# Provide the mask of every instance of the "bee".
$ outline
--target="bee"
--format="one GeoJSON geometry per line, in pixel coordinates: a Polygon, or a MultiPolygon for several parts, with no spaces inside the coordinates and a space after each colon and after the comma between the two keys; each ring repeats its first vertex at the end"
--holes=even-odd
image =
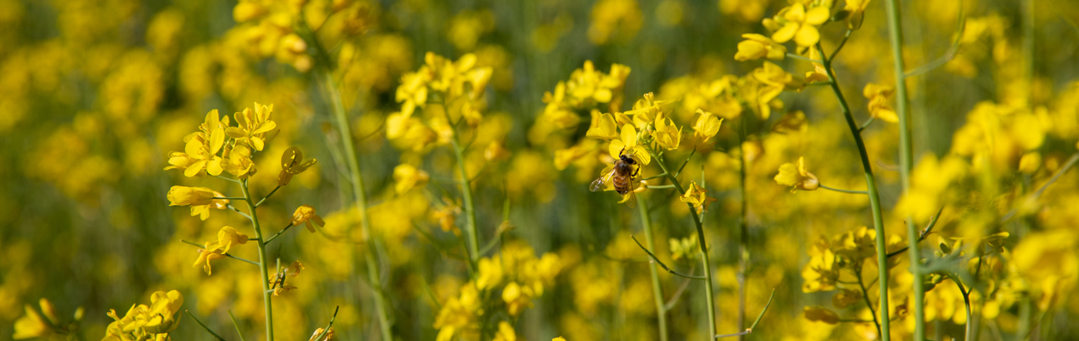
{"type": "MultiPolygon", "coordinates": [[[[612,183],[617,193],[624,196],[628,193],[633,193],[632,185],[640,170],[639,162],[633,156],[624,154],[624,149],[619,153],[619,157],[615,162],[611,171],[602,175],[591,183],[590,190],[594,192],[605,188],[608,183],[612,183]]],[[[626,203],[630,208],[634,206],[635,198],[631,197],[626,203]]]]}

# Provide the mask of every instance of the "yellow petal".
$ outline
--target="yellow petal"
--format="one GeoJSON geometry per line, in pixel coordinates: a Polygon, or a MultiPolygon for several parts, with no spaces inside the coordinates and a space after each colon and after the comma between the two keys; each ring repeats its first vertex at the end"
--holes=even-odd
{"type": "Polygon", "coordinates": [[[812,25],[821,25],[829,19],[830,15],[829,11],[827,7],[816,7],[809,10],[806,14],[805,18],[804,23],[812,25]]]}
{"type": "Polygon", "coordinates": [[[792,39],[798,31],[800,25],[796,23],[788,23],[779,30],[775,32],[772,36],[773,40],[778,43],[783,43],[788,41],[792,39]]]}
{"type": "Polygon", "coordinates": [[[637,132],[632,124],[627,124],[623,126],[621,133],[622,141],[627,147],[632,147],[637,145],[637,132]]]}
{"type": "Polygon", "coordinates": [[[800,46],[811,46],[815,44],[819,41],[820,37],[818,30],[814,26],[808,25],[802,25],[801,29],[797,33],[794,39],[796,43],[800,46]]]}

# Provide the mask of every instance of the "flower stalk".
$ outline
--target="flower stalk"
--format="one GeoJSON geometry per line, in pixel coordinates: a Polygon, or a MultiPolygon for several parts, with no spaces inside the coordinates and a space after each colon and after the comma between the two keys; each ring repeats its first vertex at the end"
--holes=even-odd
{"type": "MultiPolygon", "coordinates": [[[[905,66],[902,56],[903,34],[899,4],[897,0],[887,0],[886,5],[889,30],[889,35],[894,64],[896,103],[899,131],[899,165],[900,181],[903,195],[907,195],[910,189],[913,162],[907,87],[905,66]]],[[[924,275],[921,268],[921,260],[922,256],[919,246],[919,232],[911,215],[905,218],[908,237],[908,244],[910,260],[910,270],[913,275],[913,293],[915,325],[913,340],[918,341],[925,341],[925,327],[924,304],[925,290],[923,284],[924,275]]]]}
{"type": "Polygon", "coordinates": [[[249,217],[256,235],[255,239],[258,250],[261,279],[265,310],[266,330],[267,340],[270,341],[274,340],[274,336],[271,298],[273,291],[270,287],[268,268],[268,262],[266,254],[266,244],[263,238],[259,221],[255,211],[256,207],[250,193],[248,182],[246,179],[240,181],[240,187],[246,203],[249,209],[249,217]]]}
{"type": "MultiPolygon", "coordinates": [[[[663,297],[663,293],[658,273],[657,264],[654,262],[650,262],[650,270],[654,299],[657,311],[657,316],[660,340],[664,341],[668,340],[666,311],[667,311],[663,297]]],[[[649,249],[654,250],[653,234],[649,210],[647,200],[639,200],[638,204],[642,222],[642,227],[645,233],[646,242],[649,249]]]]}
{"type": "MultiPolygon", "coordinates": [[[[704,269],[704,279],[706,283],[706,308],[708,317],[709,335],[716,336],[717,332],[715,316],[715,304],[713,290],[713,278],[707,249],[707,245],[701,219],[697,212],[696,208],[691,203],[687,203],[697,231],[700,252],[704,269]]],[[[686,192],[677,179],[667,168],[662,158],[652,148],[647,149],[657,161],[663,172],[676,188],[679,193],[684,193],[686,192]]]]}
{"type": "Polygon", "coordinates": [[[353,139],[348,119],[340,97],[340,92],[332,74],[327,71],[324,76],[326,91],[331,100],[335,116],[341,133],[354,196],[354,204],[357,209],[360,220],[361,235],[366,245],[363,251],[363,255],[367,269],[368,281],[372,289],[382,340],[387,341],[393,340],[390,324],[389,311],[382,287],[382,282],[380,277],[381,269],[377,256],[378,249],[370,231],[370,221],[367,212],[367,203],[361,171],[359,165],[357,153],[352,143],[353,139]]]}
{"type": "MultiPolygon", "coordinates": [[[[464,210],[467,217],[467,228],[465,232],[468,236],[468,253],[469,263],[476,269],[475,265],[480,255],[478,248],[479,244],[475,210],[470,182],[467,172],[463,150],[459,140],[459,135],[456,125],[451,120],[452,130],[452,145],[457,161],[459,174],[458,181],[461,188],[463,200],[464,210]]],[[[448,115],[447,120],[449,121],[448,115]]]]}
{"type": "MultiPolygon", "coordinates": [[[[885,234],[879,192],[869,159],[867,150],[858,126],[855,122],[849,106],[837,83],[832,66],[832,59],[826,58],[822,63],[832,89],[839,103],[857,147],[865,175],[876,237],[875,240],[879,274],[878,280],[880,291],[880,315],[882,340],[886,341],[890,340],[889,332],[888,285],[887,251],[885,244],[885,234]]],[[[823,49],[818,41],[817,47],[821,55],[825,55],[823,49]]]]}

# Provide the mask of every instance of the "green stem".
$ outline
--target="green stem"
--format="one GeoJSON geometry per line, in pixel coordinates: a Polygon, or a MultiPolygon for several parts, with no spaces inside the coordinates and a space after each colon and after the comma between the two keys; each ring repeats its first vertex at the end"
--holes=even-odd
{"type": "MultiPolygon", "coordinates": [[[[747,118],[744,115],[740,122],[739,146],[740,164],[739,170],[740,176],[741,208],[740,215],[739,252],[739,268],[737,278],[739,287],[738,297],[739,301],[738,305],[737,326],[739,330],[744,329],[745,319],[745,305],[746,297],[745,282],[749,253],[747,245],[748,244],[747,211],[748,210],[746,184],[746,177],[748,165],[742,145],[746,139],[747,132],[746,123],[747,118]]],[[[739,335],[740,341],[745,339],[745,335],[739,335]]]]}
{"type": "Polygon", "coordinates": [[[823,189],[829,190],[842,193],[855,194],[867,194],[867,191],[850,190],[834,188],[826,186],[822,184],[818,184],[819,187],[823,189]]]}
{"type": "MultiPolygon", "coordinates": [[[[664,341],[668,340],[666,311],[663,297],[663,293],[658,273],[657,265],[653,262],[650,266],[651,277],[654,299],[656,305],[659,330],[660,340],[664,341]]],[[[645,233],[646,241],[649,249],[655,249],[653,239],[653,234],[650,216],[646,200],[639,200],[639,210],[641,215],[642,227],[645,233]]]]}
{"type": "Polygon", "coordinates": [[[256,235],[256,244],[258,248],[261,275],[262,291],[264,300],[266,328],[266,339],[269,341],[274,341],[271,297],[272,299],[272,292],[269,281],[268,264],[266,253],[266,247],[257,215],[255,211],[255,205],[251,197],[247,179],[240,182],[241,189],[249,209],[250,218],[256,235]]]}
{"type": "Polygon", "coordinates": [[[861,276],[861,266],[860,264],[857,273],[855,274],[858,279],[858,283],[868,308],[870,310],[873,317],[873,321],[876,327],[879,336],[882,334],[881,325],[878,319],[878,317],[872,305],[872,303],[868,295],[868,291],[861,276]]]}
{"type": "MultiPolygon", "coordinates": [[[[875,178],[864,142],[856,124],[848,104],[837,83],[831,64],[832,60],[824,60],[823,64],[835,95],[840,105],[858,149],[866,180],[869,199],[873,218],[879,275],[880,297],[880,316],[882,331],[882,340],[886,341],[890,340],[889,329],[888,279],[888,273],[885,241],[886,237],[884,227],[879,194],[875,178]]],[[[823,56],[823,50],[818,42],[817,47],[823,56]]]]}
{"type": "Polygon", "coordinates": [[[446,110],[447,122],[452,125],[452,145],[457,161],[459,174],[458,181],[461,188],[467,218],[467,228],[465,232],[468,236],[468,240],[469,262],[474,266],[479,257],[478,244],[479,246],[476,216],[473,201],[473,195],[468,175],[462,148],[460,144],[458,131],[456,125],[450,119],[447,106],[443,105],[444,110],[446,110]]]}
{"type": "MultiPolygon", "coordinates": [[[[702,222],[693,204],[687,203],[697,231],[699,244],[699,248],[704,268],[704,274],[706,285],[706,308],[708,315],[709,335],[717,335],[717,331],[715,317],[715,303],[713,295],[713,279],[704,231],[702,222]]],[[[658,157],[654,150],[649,149],[656,161],[668,178],[676,187],[679,193],[685,193],[685,191],[675,177],[668,170],[662,159],[658,157]]]]}
{"type": "Polygon", "coordinates": [[[361,236],[366,244],[363,254],[367,268],[368,281],[372,288],[382,341],[393,341],[387,305],[382,286],[380,275],[381,271],[377,256],[378,250],[374,239],[370,231],[370,221],[367,212],[367,201],[357,154],[353,145],[353,140],[349,121],[341,100],[339,90],[333,77],[328,70],[324,75],[326,91],[330,97],[345,149],[347,163],[352,180],[351,184],[355,200],[354,204],[360,217],[361,236]]]}
{"type": "Polygon", "coordinates": [[[240,341],[245,341],[245,340],[238,324],[237,321],[234,316],[231,312],[231,310],[227,310],[228,313],[239,338],[240,338],[240,341]]]}
{"type": "MultiPolygon", "coordinates": [[[[905,78],[906,72],[902,54],[903,38],[900,9],[898,0],[887,0],[886,4],[889,29],[889,36],[893,55],[896,93],[896,99],[899,130],[899,151],[900,179],[903,196],[909,192],[911,184],[911,173],[913,165],[913,159],[908,102],[908,95],[905,78]]],[[[925,326],[923,273],[921,267],[922,255],[919,248],[919,232],[915,224],[913,217],[908,215],[905,220],[907,229],[910,261],[910,270],[913,275],[913,292],[915,327],[913,341],[925,341],[925,326]]],[[[878,233],[878,239],[884,239],[885,235],[878,233]]],[[[883,311],[888,306],[882,306],[883,311]]]]}
{"type": "Polygon", "coordinates": [[[266,240],[265,243],[268,244],[278,237],[280,235],[286,231],[294,225],[290,223],[290,224],[266,240]]]}

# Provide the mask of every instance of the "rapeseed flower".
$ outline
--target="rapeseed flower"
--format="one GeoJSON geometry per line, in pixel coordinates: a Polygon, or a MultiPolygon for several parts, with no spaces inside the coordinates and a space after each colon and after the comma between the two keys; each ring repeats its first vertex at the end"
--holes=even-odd
{"type": "Polygon", "coordinates": [[[891,98],[895,94],[895,89],[891,87],[872,83],[868,83],[863,90],[863,95],[869,100],[868,109],[872,116],[891,123],[898,123],[898,118],[897,114],[890,104],[891,98]]]}
{"type": "Polygon", "coordinates": [[[290,147],[282,154],[281,161],[281,170],[278,177],[278,186],[284,186],[288,184],[294,175],[297,175],[302,173],[315,164],[318,161],[315,159],[303,160],[303,154],[297,147],[290,147]]]}
{"type": "Polygon", "coordinates": [[[305,225],[308,230],[313,233],[315,230],[314,223],[321,227],[325,226],[324,220],[318,215],[313,207],[309,205],[302,205],[296,209],[290,221],[290,225],[295,226],[305,225]]]}
{"type": "Polygon", "coordinates": [[[161,340],[166,338],[168,333],[176,329],[180,318],[176,314],[184,301],[183,295],[178,290],[172,290],[168,292],[160,291],[154,292],[151,296],[151,304],[148,306],[144,304],[133,305],[123,317],[119,317],[115,310],[110,310],[108,316],[115,319],[107,328],[103,341],[152,340],[161,340]]]}
{"type": "Polygon", "coordinates": [[[708,142],[708,140],[717,134],[724,120],[711,113],[698,108],[696,112],[699,115],[693,127],[695,138],[702,143],[708,142]]]}
{"type": "Polygon", "coordinates": [[[804,157],[799,157],[797,165],[790,163],[785,163],[779,167],[779,173],[773,178],[778,184],[792,187],[792,192],[799,189],[809,191],[818,189],[820,185],[819,181],[813,173],[808,172],[805,163],[804,157]]]}
{"type": "Polygon", "coordinates": [[[742,61],[756,60],[762,58],[766,58],[772,60],[782,60],[787,52],[786,47],[763,35],[750,33],[741,35],[745,39],[737,45],[738,50],[734,57],[735,60],[742,61]]]}
{"type": "Polygon", "coordinates": [[[707,193],[704,189],[697,186],[695,182],[692,182],[686,192],[679,199],[683,202],[690,204],[695,208],[698,214],[705,212],[711,203],[718,200],[716,198],[708,197],[707,193]]]}
{"type": "Polygon", "coordinates": [[[797,2],[779,11],[774,19],[780,28],[774,33],[771,38],[778,43],[783,43],[793,39],[798,46],[807,47],[815,45],[820,40],[820,35],[817,27],[827,21],[830,17],[829,8],[822,6],[809,8],[808,11],[803,3],[797,2]]]}
{"type": "Polygon", "coordinates": [[[638,144],[638,134],[636,128],[630,124],[625,124],[620,131],[621,139],[612,140],[609,146],[609,153],[613,158],[617,159],[623,154],[628,155],[634,158],[643,165],[649,164],[651,160],[651,156],[644,147],[638,144]]]}

